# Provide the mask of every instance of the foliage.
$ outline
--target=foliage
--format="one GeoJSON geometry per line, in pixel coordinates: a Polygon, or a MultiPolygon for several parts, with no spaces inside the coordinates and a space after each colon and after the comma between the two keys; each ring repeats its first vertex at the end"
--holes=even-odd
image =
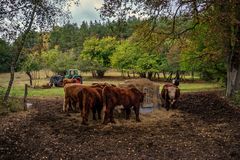
{"type": "Polygon", "coordinates": [[[46,68],[44,69],[49,69],[54,72],[56,73],[60,73],[66,70],[67,69],[73,68],[77,68],[77,61],[76,63],[77,58],[74,53],[70,51],[66,52],[62,52],[57,49],[51,49],[51,50],[43,52],[41,56],[43,64],[46,68]]]}
{"type": "Polygon", "coordinates": [[[92,71],[95,71],[100,73],[102,75],[97,75],[99,76],[103,76],[104,73],[111,64],[110,61],[110,57],[113,53],[115,51],[115,47],[116,47],[118,43],[115,37],[105,37],[101,39],[98,39],[98,38],[94,36],[89,38],[84,42],[84,47],[82,52],[81,53],[81,57],[84,61],[91,62],[84,68],[92,69],[92,71]]]}
{"type": "MultiPolygon", "coordinates": [[[[207,32],[203,30],[200,32],[200,36],[196,36],[198,40],[196,41],[192,38],[187,37],[196,48],[191,48],[194,50],[185,51],[183,58],[186,59],[188,55],[191,55],[195,53],[199,54],[203,60],[209,61],[213,60],[212,63],[207,65],[207,69],[208,69],[215,65],[214,71],[206,71],[215,78],[214,72],[218,73],[217,78],[226,79],[227,88],[226,93],[227,96],[231,96],[235,94],[235,92],[240,90],[240,86],[238,83],[240,80],[240,72],[239,61],[240,57],[239,53],[240,49],[240,45],[239,41],[240,37],[240,29],[239,22],[240,16],[239,3],[237,0],[229,1],[213,1],[209,0],[203,1],[197,1],[193,0],[185,1],[178,0],[174,1],[162,1],[134,0],[130,1],[126,0],[121,1],[115,0],[104,0],[104,3],[100,10],[103,17],[106,18],[125,20],[129,15],[136,15],[147,18],[145,19],[149,26],[147,31],[141,33],[147,37],[152,37],[152,34],[156,33],[161,37],[166,37],[162,39],[165,41],[169,38],[176,39],[189,34],[193,37],[195,35],[189,32],[197,29],[198,26],[203,25],[202,28],[207,25],[207,32]],[[159,27],[158,20],[165,21],[163,27],[159,27]],[[203,44],[203,48],[201,48],[201,43],[203,44]],[[202,39],[205,35],[206,39],[202,39]],[[216,65],[216,64],[221,63],[221,65],[216,65]],[[197,49],[203,50],[201,52],[197,49]],[[228,75],[223,76],[224,73],[228,75]]],[[[204,63],[196,63],[191,67],[192,71],[196,66],[199,70],[201,65],[205,67],[207,63],[203,62],[204,63]]],[[[187,70],[189,65],[186,63],[181,65],[187,70]]]]}
{"type": "Polygon", "coordinates": [[[23,71],[27,72],[38,71],[42,69],[43,67],[41,62],[40,55],[36,52],[35,52],[31,54],[28,54],[25,61],[24,62],[23,64],[22,62],[22,67],[21,67],[23,71]]]}
{"type": "Polygon", "coordinates": [[[216,45],[217,37],[215,37],[215,33],[209,33],[209,27],[206,25],[199,25],[192,33],[192,35],[188,37],[184,40],[184,44],[183,46],[182,44],[180,58],[181,56],[181,69],[187,71],[196,71],[201,73],[202,74],[202,78],[206,80],[215,80],[220,81],[225,83],[226,77],[226,65],[225,63],[223,54],[221,53],[221,49],[216,45]]]}
{"type": "Polygon", "coordinates": [[[0,40],[0,72],[6,72],[10,70],[11,56],[10,51],[10,47],[8,43],[1,39],[0,40]]]}
{"type": "Polygon", "coordinates": [[[162,64],[166,62],[163,56],[158,55],[151,52],[147,52],[146,48],[143,48],[143,46],[137,43],[129,40],[125,40],[127,41],[124,41],[117,47],[115,52],[114,53],[111,57],[111,62],[113,67],[119,70],[134,71],[140,73],[154,72],[158,72],[163,68],[165,64],[162,64]]]}
{"type": "Polygon", "coordinates": [[[64,52],[68,51],[69,50],[74,48],[75,49],[78,51],[81,51],[78,49],[81,49],[84,38],[82,34],[80,34],[80,31],[77,25],[78,24],[72,24],[68,23],[61,27],[56,26],[56,27],[52,28],[54,29],[50,32],[50,48],[55,48],[53,47],[58,46],[61,51],[64,52]]]}

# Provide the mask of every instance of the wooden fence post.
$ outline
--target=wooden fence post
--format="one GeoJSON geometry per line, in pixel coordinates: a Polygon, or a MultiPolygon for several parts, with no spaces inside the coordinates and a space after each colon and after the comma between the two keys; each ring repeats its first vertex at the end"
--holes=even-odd
{"type": "Polygon", "coordinates": [[[27,99],[28,89],[28,85],[26,83],[25,86],[24,98],[23,103],[24,101],[24,109],[26,112],[27,108],[27,103],[26,105],[27,99]]]}

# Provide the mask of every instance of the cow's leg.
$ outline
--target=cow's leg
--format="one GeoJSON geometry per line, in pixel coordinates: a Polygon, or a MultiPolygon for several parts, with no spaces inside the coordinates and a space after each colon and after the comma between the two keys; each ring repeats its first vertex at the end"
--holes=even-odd
{"type": "Polygon", "coordinates": [[[134,106],[135,116],[136,114],[136,120],[137,122],[141,122],[140,118],[139,117],[139,113],[140,105],[136,106],[134,106]]]}
{"type": "Polygon", "coordinates": [[[172,109],[176,109],[176,103],[177,101],[175,99],[171,106],[172,109]]]}
{"type": "Polygon", "coordinates": [[[63,108],[63,112],[69,111],[68,110],[69,98],[67,97],[65,97],[64,102],[63,108]]]}
{"type": "Polygon", "coordinates": [[[97,113],[96,109],[97,111],[96,106],[95,106],[92,108],[93,120],[97,120],[96,117],[96,111],[97,113]]]}
{"type": "Polygon", "coordinates": [[[168,99],[166,102],[166,110],[169,111],[170,107],[170,103],[168,99]]]}
{"type": "Polygon", "coordinates": [[[73,100],[69,98],[67,111],[73,111],[72,105],[73,101],[73,100]]]}
{"type": "Polygon", "coordinates": [[[110,117],[110,122],[112,123],[116,123],[113,116],[113,110],[114,110],[113,106],[110,110],[109,119],[110,117]]]}
{"type": "Polygon", "coordinates": [[[164,99],[162,102],[162,107],[165,108],[166,108],[166,101],[164,99]]]}
{"type": "Polygon", "coordinates": [[[77,102],[76,101],[72,101],[72,110],[75,112],[77,112],[76,107],[77,102]]]}
{"type": "Polygon", "coordinates": [[[109,111],[108,106],[106,106],[106,108],[104,118],[103,124],[107,124],[109,119],[110,109],[109,111]]]}
{"type": "Polygon", "coordinates": [[[84,109],[83,109],[85,113],[84,112],[83,116],[84,114],[82,124],[84,125],[88,125],[88,121],[89,111],[89,107],[84,106],[85,109],[84,109]],[[86,107],[87,108],[85,108],[85,107],[86,107]]]}
{"type": "Polygon", "coordinates": [[[125,108],[126,112],[126,120],[129,120],[130,118],[131,110],[130,106],[129,108],[125,108]]]}
{"type": "Polygon", "coordinates": [[[98,114],[98,119],[101,120],[101,112],[103,107],[102,106],[98,106],[97,110],[98,114]]]}

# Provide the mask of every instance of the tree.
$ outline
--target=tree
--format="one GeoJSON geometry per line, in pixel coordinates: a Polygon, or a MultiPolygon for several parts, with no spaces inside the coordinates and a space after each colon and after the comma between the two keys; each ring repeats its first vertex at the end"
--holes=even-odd
{"type": "Polygon", "coordinates": [[[5,104],[8,100],[10,92],[14,79],[14,75],[17,64],[20,57],[29,32],[33,29],[37,29],[38,28],[43,30],[47,28],[56,22],[56,18],[61,16],[63,19],[68,17],[68,13],[65,8],[66,8],[65,4],[69,4],[70,0],[54,0],[50,1],[44,0],[28,0],[24,1],[18,0],[14,1],[5,0],[1,1],[0,16],[0,20],[1,22],[0,27],[0,31],[2,32],[1,36],[9,41],[14,42],[14,46],[11,52],[12,53],[11,70],[9,83],[4,98],[5,104]]]}
{"type": "Polygon", "coordinates": [[[119,70],[125,71],[129,72],[130,71],[138,72],[141,77],[146,77],[146,73],[148,77],[151,80],[153,73],[158,73],[161,68],[162,62],[162,57],[158,56],[157,54],[153,54],[152,52],[148,51],[141,45],[128,39],[129,40],[122,41],[122,43],[117,47],[115,51],[111,57],[111,63],[113,67],[119,70]]]}
{"type": "Polygon", "coordinates": [[[32,79],[33,81],[32,72],[34,71],[38,71],[42,69],[42,65],[39,53],[35,52],[31,54],[27,54],[27,56],[24,62],[22,63],[21,70],[25,71],[26,73],[29,77],[30,82],[30,86],[32,86],[32,79]]]}
{"type": "Polygon", "coordinates": [[[180,51],[180,55],[181,59],[180,61],[181,69],[185,71],[193,71],[191,72],[197,71],[201,73],[202,77],[206,80],[217,80],[225,83],[226,81],[226,64],[224,61],[224,56],[221,52],[220,46],[216,45],[216,40],[217,42],[218,38],[215,33],[211,32],[209,32],[209,28],[207,24],[200,24],[202,25],[197,26],[195,30],[193,31],[191,35],[185,37],[182,43],[180,51]]]}
{"type": "Polygon", "coordinates": [[[96,72],[98,76],[99,77],[103,77],[106,71],[111,65],[110,61],[110,57],[113,53],[115,51],[115,47],[116,47],[118,43],[116,39],[113,37],[105,37],[101,39],[96,38],[98,37],[93,36],[85,40],[84,45],[84,46],[82,53],[81,51],[82,59],[87,60],[92,62],[88,65],[94,66],[94,68],[92,68],[92,72],[96,72]]]}
{"type": "Polygon", "coordinates": [[[104,0],[104,4],[101,10],[102,16],[107,17],[117,17],[118,13],[123,13],[123,17],[129,14],[137,14],[148,18],[152,26],[149,33],[157,32],[160,35],[166,35],[172,38],[177,38],[196,28],[200,24],[205,23],[209,24],[210,30],[211,32],[215,32],[219,38],[215,45],[221,48],[220,54],[226,55],[225,59],[227,67],[227,88],[226,95],[230,96],[234,95],[236,91],[240,90],[240,53],[239,55],[240,49],[240,27],[239,23],[240,17],[240,4],[238,0],[214,1],[210,0],[202,1],[191,0],[187,1],[178,0],[170,1],[140,0],[142,1],[136,0],[131,1],[125,0],[120,2],[117,0],[104,0]],[[170,21],[169,25],[167,30],[162,30],[156,27],[156,23],[159,17],[164,18],[170,21]],[[184,28],[182,27],[186,20],[191,22],[191,26],[187,25],[184,28]]]}
{"type": "Polygon", "coordinates": [[[50,33],[50,43],[51,49],[55,47],[56,46],[58,46],[60,51],[64,52],[69,51],[67,50],[74,49],[78,51],[78,52],[80,51],[79,48],[81,48],[83,43],[81,40],[82,35],[80,35],[80,31],[76,23],[72,24],[68,23],[61,27],[57,26],[56,25],[50,33]]]}
{"type": "Polygon", "coordinates": [[[1,39],[0,40],[0,72],[6,72],[10,71],[10,67],[11,59],[10,55],[9,51],[10,53],[10,48],[9,44],[5,41],[1,39]]]}

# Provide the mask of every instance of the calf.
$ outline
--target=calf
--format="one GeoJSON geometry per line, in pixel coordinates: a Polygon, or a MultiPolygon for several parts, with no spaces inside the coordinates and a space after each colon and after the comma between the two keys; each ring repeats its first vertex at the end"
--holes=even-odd
{"type": "Polygon", "coordinates": [[[101,119],[101,112],[103,107],[102,96],[102,89],[97,87],[83,87],[78,94],[79,99],[79,103],[81,103],[81,113],[83,120],[82,119],[82,124],[87,125],[90,108],[92,111],[93,115],[93,119],[96,120],[96,110],[98,113],[98,119],[101,119]]]}
{"type": "Polygon", "coordinates": [[[172,84],[165,84],[162,89],[161,94],[161,95],[163,102],[164,107],[168,110],[167,111],[171,108],[174,108],[175,106],[176,101],[179,99],[180,95],[180,90],[176,85],[172,84]]]}
{"type": "Polygon", "coordinates": [[[75,111],[76,109],[76,105],[79,100],[78,97],[78,93],[84,86],[85,88],[85,86],[78,83],[72,83],[74,84],[69,83],[64,86],[64,99],[63,108],[63,112],[67,112],[69,109],[70,108],[74,109],[75,111]],[[71,107],[73,104],[73,108],[71,107]]]}
{"type": "Polygon", "coordinates": [[[131,108],[133,106],[135,113],[137,122],[140,122],[139,113],[140,105],[143,101],[144,97],[145,94],[140,91],[136,88],[135,87],[131,88],[122,88],[109,86],[105,86],[102,92],[103,100],[103,104],[106,109],[105,111],[104,122],[102,123],[107,124],[110,119],[111,124],[112,123],[115,123],[113,116],[113,111],[116,105],[123,105],[126,111],[126,119],[129,119],[131,108]]]}

